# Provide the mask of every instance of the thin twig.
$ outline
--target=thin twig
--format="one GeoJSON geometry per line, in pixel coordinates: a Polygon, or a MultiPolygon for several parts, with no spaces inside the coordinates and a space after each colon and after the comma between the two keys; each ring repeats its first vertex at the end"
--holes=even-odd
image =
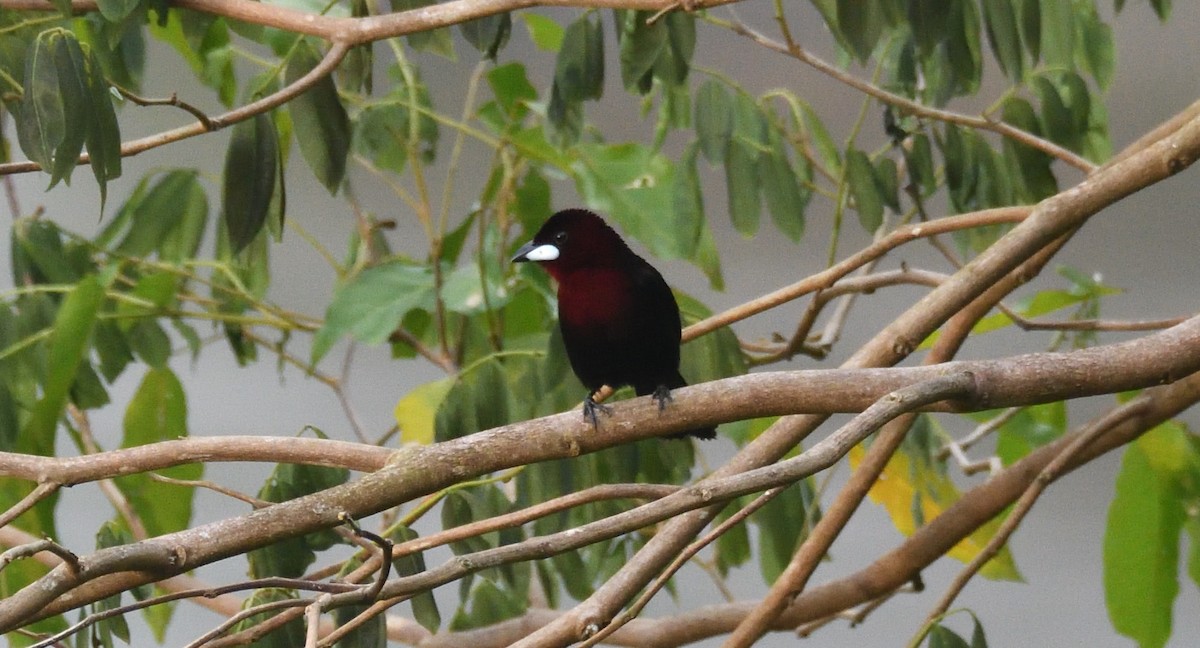
{"type": "Polygon", "coordinates": [[[32,508],[39,502],[50,496],[58,490],[62,485],[58,483],[46,481],[39,484],[19,501],[2,514],[0,514],[0,527],[6,526],[18,517],[32,508]]]}
{"type": "Polygon", "coordinates": [[[1183,321],[1187,317],[1180,317],[1152,320],[1134,320],[1130,321],[1091,319],[1063,321],[1044,321],[1026,318],[1005,305],[1001,304],[997,307],[1013,321],[1016,326],[1026,331],[1050,330],[1055,331],[1110,331],[1133,332],[1159,330],[1172,327],[1183,321]]]}
{"type": "Polygon", "coordinates": [[[40,552],[45,551],[55,554],[71,567],[72,571],[77,572],[81,569],[78,556],[49,538],[46,538],[12,548],[0,554],[0,570],[4,569],[7,565],[16,560],[28,557],[40,552]]]}
{"type": "Polygon", "coordinates": [[[174,92],[168,97],[155,99],[142,97],[114,83],[109,82],[111,86],[126,99],[140,106],[154,106],[167,105],[180,108],[196,117],[206,130],[210,131],[215,129],[211,120],[203,111],[187,102],[180,100],[174,92]]]}
{"type": "Polygon", "coordinates": [[[956,445],[963,451],[967,450],[976,443],[1009,421],[1024,409],[1020,407],[1013,407],[1005,410],[1001,413],[976,427],[973,431],[961,440],[948,443],[941,448],[936,455],[936,460],[943,461],[951,454],[950,445],[956,445]]]}
{"type": "Polygon", "coordinates": [[[246,503],[256,508],[263,508],[274,503],[251,496],[208,480],[190,480],[173,478],[157,473],[147,473],[150,479],[162,483],[194,488],[204,488],[219,493],[246,503]]]}
{"type": "Polygon", "coordinates": [[[1031,213],[1032,208],[1027,205],[983,210],[899,227],[880,240],[873,243],[847,258],[823,271],[707,318],[684,329],[682,338],[685,342],[725,326],[745,319],[818,290],[827,289],[844,277],[863,265],[910,241],[952,231],[996,224],[1021,222],[1031,213]]]}
{"type": "Polygon", "coordinates": [[[718,21],[709,16],[708,21],[727,27],[736,34],[749,38],[761,46],[790,56],[814,68],[825,75],[868,95],[883,103],[894,106],[916,116],[997,133],[1045,153],[1089,174],[1099,168],[1095,164],[1067,149],[1002,121],[971,116],[927,106],[862,80],[817,57],[798,45],[789,45],[770,38],[739,21],[718,21]]]}

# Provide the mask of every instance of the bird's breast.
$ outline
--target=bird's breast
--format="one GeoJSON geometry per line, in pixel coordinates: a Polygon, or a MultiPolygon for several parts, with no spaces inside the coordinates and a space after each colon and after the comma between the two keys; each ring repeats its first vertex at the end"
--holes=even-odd
{"type": "Polygon", "coordinates": [[[632,319],[635,301],[629,280],[618,271],[597,270],[585,273],[575,273],[562,277],[558,291],[560,320],[563,325],[578,329],[595,329],[621,326],[632,319]]]}

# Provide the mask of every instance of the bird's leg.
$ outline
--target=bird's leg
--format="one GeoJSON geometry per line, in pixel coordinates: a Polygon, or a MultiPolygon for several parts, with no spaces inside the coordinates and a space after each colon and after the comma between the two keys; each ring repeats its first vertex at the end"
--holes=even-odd
{"type": "Polygon", "coordinates": [[[594,400],[595,392],[591,392],[585,399],[583,405],[583,414],[584,418],[592,423],[594,428],[598,428],[598,424],[596,412],[598,411],[602,412],[606,415],[611,416],[611,407],[598,403],[594,400]]]}
{"type": "Polygon", "coordinates": [[[671,393],[670,388],[665,385],[658,385],[652,395],[652,397],[658,404],[658,408],[660,412],[664,410],[668,402],[673,400],[671,393]]]}

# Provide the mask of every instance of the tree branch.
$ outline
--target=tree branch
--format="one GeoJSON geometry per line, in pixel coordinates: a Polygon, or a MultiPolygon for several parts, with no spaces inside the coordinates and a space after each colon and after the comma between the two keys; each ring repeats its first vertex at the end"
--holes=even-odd
{"type": "MultiPolygon", "coordinates": [[[[703,425],[774,413],[865,408],[888,392],[952,373],[970,372],[978,389],[968,401],[956,401],[951,409],[986,409],[1134,389],[1177,379],[1200,368],[1200,316],[1171,329],[1131,341],[1063,353],[1030,354],[999,360],[950,363],[933,367],[767,373],[747,375],[679,389],[673,406],[660,413],[651,398],[637,398],[614,405],[614,415],[595,430],[574,411],[515,424],[429,446],[407,447],[393,454],[385,467],[354,482],[235,517],[126,546],[101,550],[82,558],[80,575],[60,568],[0,602],[0,631],[145,583],[287,538],[334,526],[343,512],[358,519],[468,478],[513,466],[568,456],[703,425]]],[[[155,445],[117,452],[142,451],[153,457],[155,445]]],[[[651,506],[669,506],[670,496],[651,506]]],[[[196,438],[157,445],[196,442],[196,438]]],[[[103,462],[104,453],[90,459],[103,462]]],[[[694,505],[708,506],[702,497],[694,505]]],[[[42,458],[41,462],[71,461],[42,458]]]]}
{"type": "MultiPolygon", "coordinates": [[[[771,629],[784,632],[878,598],[904,585],[962,540],[1017,500],[1047,465],[1083,432],[1075,431],[1042,447],[969,491],[936,518],[872,564],[848,576],[815,586],[796,598],[772,624],[771,629]]],[[[761,603],[755,600],[702,607],[674,616],[655,619],[635,619],[606,639],[609,644],[642,648],[665,648],[679,646],[731,632],[761,603]]],[[[1149,388],[1144,394],[1150,403],[1144,412],[1108,429],[1065,466],[1068,472],[1134,439],[1200,401],[1200,372],[1171,385],[1149,388]]],[[[504,647],[568,617],[569,611],[531,610],[522,617],[471,631],[441,633],[422,643],[422,648],[446,648],[465,645],[481,648],[504,647]]]]}

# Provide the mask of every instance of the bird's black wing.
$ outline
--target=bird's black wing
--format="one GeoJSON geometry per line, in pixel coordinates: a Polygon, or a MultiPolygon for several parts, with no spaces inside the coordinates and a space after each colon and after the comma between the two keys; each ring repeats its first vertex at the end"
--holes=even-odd
{"type": "Polygon", "coordinates": [[[635,325],[636,335],[632,346],[639,360],[639,374],[630,381],[639,395],[648,395],[660,386],[673,387],[683,386],[678,371],[680,355],[681,318],[675,298],[670,288],[659,272],[642,258],[637,258],[638,262],[632,270],[636,309],[635,325]]]}

